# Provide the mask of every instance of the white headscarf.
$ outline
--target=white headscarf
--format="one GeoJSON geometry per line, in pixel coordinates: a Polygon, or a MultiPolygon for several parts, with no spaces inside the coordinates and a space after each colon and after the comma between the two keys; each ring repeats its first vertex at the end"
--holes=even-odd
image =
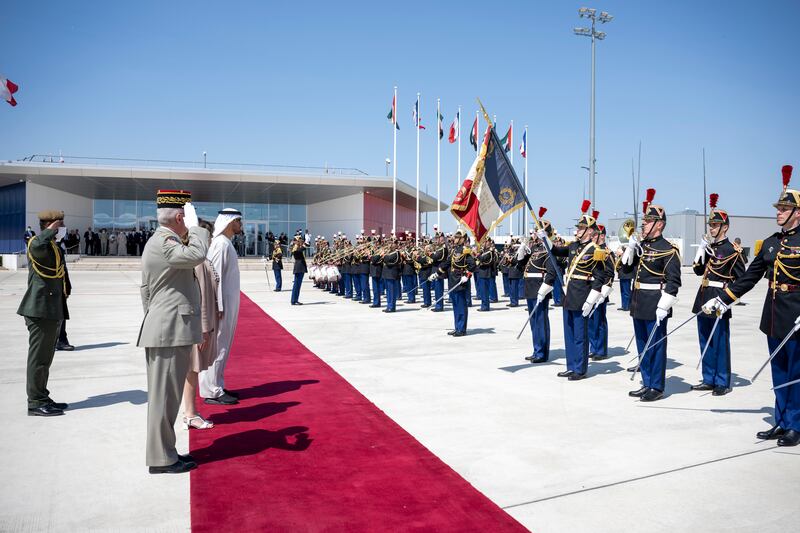
{"type": "Polygon", "coordinates": [[[218,213],[214,226],[214,237],[220,235],[227,227],[230,223],[237,219],[241,219],[242,215],[240,211],[232,208],[226,208],[218,212],[218,213]]]}

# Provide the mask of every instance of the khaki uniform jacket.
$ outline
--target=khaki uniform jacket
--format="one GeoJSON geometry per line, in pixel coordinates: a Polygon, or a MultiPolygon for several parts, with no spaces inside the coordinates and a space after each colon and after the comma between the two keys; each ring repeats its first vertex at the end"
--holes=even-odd
{"type": "Polygon", "coordinates": [[[196,344],[202,342],[201,301],[200,289],[193,268],[204,262],[208,248],[209,232],[199,226],[189,229],[188,244],[184,245],[178,235],[167,228],[160,227],[148,241],[142,255],[142,275],[141,296],[145,315],[137,342],[138,347],[170,347],[196,344]]]}

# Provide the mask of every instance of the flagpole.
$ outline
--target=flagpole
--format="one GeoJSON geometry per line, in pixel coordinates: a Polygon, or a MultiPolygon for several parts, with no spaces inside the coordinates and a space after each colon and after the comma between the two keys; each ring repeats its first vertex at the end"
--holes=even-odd
{"type": "Polygon", "coordinates": [[[461,173],[461,137],[460,130],[461,132],[460,125],[461,125],[460,120],[460,115],[461,107],[459,104],[458,109],[458,129],[457,134],[458,150],[457,173],[457,184],[456,191],[460,187],[461,173]]]}
{"type": "Polygon", "coordinates": [[[417,129],[416,149],[416,197],[415,220],[415,244],[417,244],[419,229],[419,185],[420,179],[419,162],[420,164],[419,155],[420,131],[419,126],[421,122],[421,113],[419,108],[420,98],[420,94],[418,91],[417,96],[416,131],[417,129]]]}
{"type": "MultiPolygon", "coordinates": [[[[494,227],[493,232],[493,239],[496,239],[497,235],[497,225],[493,224],[494,227]]],[[[478,141],[479,134],[479,130],[480,128],[479,127],[477,132],[476,130],[476,145],[480,144],[483,141],[478,141]]],[[[480,118],[480,111],[479,109],[476,113],[476,119],[479,124],[480,118]]],[[[496,124],[496,115],[494,115],[494,124],[496,124]]],[[[488,117],[487,115],[487,119],[488,121],[488,117]]],[[[477,150],[480,151],[480,149],[477,150]]]]}
{"type": "MultiPolygon", "coordinates": [[[[440,132],[437,132],[437,227],[439,227],[441,223],[440,218],[441,214],[440,205],[440,157],[441,135],[440,132]]],[[[437,97],[437,128],[443,128],[443,124],[441,123],[440,104],[440,99],[437,97]]]]}
{"type": "MultiPolygon", "coordinates": [[[[528,194],[528,169],[527,146],[527,136],[528,126],[525,124],[523,141],[525,150],[524,158],[525,160],[524,171],[525,175],[524,182],[524,186],[526,197],[528,194]]],[[[524,213],[524,226],[523,235],[527,234],[528,228],[527,223],[528,225],[528,213],[526,210],[524,213]]]]}
{"type": "Polygon", "coordinates": [[[394,86],[393,115],[394,124],[393,125],[393,178],[392,223],[392,232],[396,226],[396,200],[397,178],[397,140],[396,136],[397,130],[397,86],[394,86]]]}
{"type": "MultiPolygon", "coordinates": [[[[509,137],[509,142],[511,147],[510,154],[510,161],[513,168],[514,161],[514,151],[513,146],[514,148],[513,137],[513,118],[510,122],[509,137]]],[[[513,219],[514,221],[513,212],[509,216],[509,226],[513,234],[514,229],[513,219]]]]}

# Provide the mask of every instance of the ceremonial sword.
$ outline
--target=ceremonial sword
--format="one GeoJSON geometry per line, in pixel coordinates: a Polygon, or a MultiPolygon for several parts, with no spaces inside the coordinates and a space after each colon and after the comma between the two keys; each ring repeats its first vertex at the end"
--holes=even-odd
{"type": "Polygon", "coordinates": [[[706,352],[709,347],[716,329],[720,321],[722,314],[718,312],[717,317],[714,323],[710,334],[707,342],[701,354],[700,359],[697,364],[696,369],[698,369],[703,360],[704,356],[706,352]]]}
{"type": "Polygon", "coordinates": [[[532,317],[539,305],[539,301],[537,298],[537,301],[528,317],[526,321],[516,338],[518,340],[527,326],[530,321],[531,321],[532,317]]]}
{"type": "Polygon", "coordinates": [[[272,290],[271,289],[271,285],[268,272],[267,264],[267,260],[266,256],[262,256],[262,260],[264,264],[266,277],[267,279],[268,289],[272,290]]]}
{"type": "Polygon", "coordinates": [[[772,390],[776,390],[793,385],[799,383],[800,383],[800,379],[796,379],[778,386],[772,387],[771,391],[772,390]]]}
{"type": "Polygon", "coordinates": [[[432,304],[431,309],[437,304],[449,295],[451,292],[464,283],[464,280],[460,280],[457,284],[444,293],[442,297],[438,299],[432,304]]]}
{"type": "Polygon", "coordinates": [[[631,376],[630,380],[633,381],[636,374],[640,369],[641,364],[644,356],[646,352],[649,348],[650,344],[659,325],[655,324],[652,329],[645,346],[643,351],[638,355],[638,362],[636,368],[631,376]]]}
{"type": "MultiPolygon", "coordinates": [[[[800,324],[795,324],[795,325],[776,348],[770,355],[767,361],[760,367],[751,380],[751,383],[755,381],[756,379],[764,369],[774,358],[780,350],[788,341],[795,332],[800,328],[800,324]]],[[[785,385],[792,384],[790,383],[785,385]]]]}
{"type": "MultiPolygon", "coordinates": [[[[691,316],[660,339],[654,343],[652,347],[655,347],[679,329],[684,326],[690,321],[698,316],[703,311],[701,310],[691,316]]],[[[632,342],[635,337],[635,333],[628,345],[629,348],[632,342]]],[[[635,359],[630,359],[629,363],[633,361],[635,359]]]]}

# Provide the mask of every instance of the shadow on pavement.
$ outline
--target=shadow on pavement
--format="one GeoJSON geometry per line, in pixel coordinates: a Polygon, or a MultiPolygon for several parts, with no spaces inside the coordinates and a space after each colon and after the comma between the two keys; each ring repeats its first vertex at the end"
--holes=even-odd
{"type": "Polygon", "coordinates": [[[134,405],[141,405],[147,403],[147,393],[142,390],[129,390],[125,391],[114,392],[90,397],[82,401],[70,404],[68,411],[99,407],[104,407],[115,404],[122,403],[130,403],[134,405]]]}
{"type": "Polygon", "coordinates": [[[112,347],[120,345],[125,345],[130,344],[127,342],[105,342],[107,343],[102,343],[86,345],[75,346],[74,351],[81,351],[95,349],[112,347]]]}

